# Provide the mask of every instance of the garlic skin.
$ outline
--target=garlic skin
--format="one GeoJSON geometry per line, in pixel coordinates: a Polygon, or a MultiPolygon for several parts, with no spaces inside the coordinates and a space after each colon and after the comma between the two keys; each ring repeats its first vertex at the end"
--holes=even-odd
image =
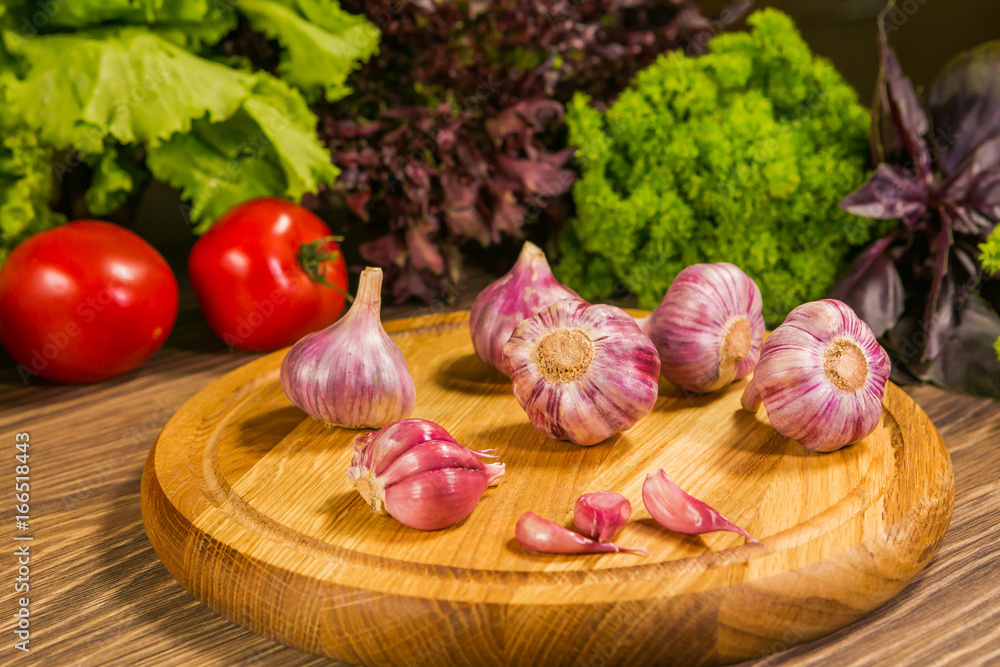
{"type": "Polygon", "coordinates": [[[311,416],[328,424],[350,428],[377,428],[411,415],[415,405],[415,387],[402,353],[382,327],[380,317],[382,269],[369,267],[362,272],[356,297],[349,311],[339,320],[326,329],[307,335],[292,346],[282,363],[280,377],[283,390],[292,402],[311,416]]]}
{"type": "Polygon", "coordinates": [[[669,382],[686,391],[704,393],[716,391],[750,374],[757,362],[765,329],[760,288],[740,268],[728,263],[708,263],[688,266],[678,274],[659,305],[649,317],[638,322],[655,345],[661,361],[661,373],[669,382]]]}
{"type": "Polygon", "coordinates": [[[651,411],[657,399],[660,362],[655,349],[632,318],[619,308],[608,305],[591,305],[574,298],[559,301],[519,324],[504,347],[504,359],[510,375],[514,395],[534,426],[546,436],[585,446],[593,445],[631,427],[651,411]]]}
{"type": "Polygon", "coordinates": [[[621,552],[647,554],[646,549],[623,547],[614,543],[596,541],[567,529],[530,512],[526,512],[519,519],[515,528],[515,539],[524,548],[542,553],[561,554],[584,554],[621,552]]]}
{"type": "Polygon", "coordinates": [[[663,470],[659,469],[656,473],[648,474],[643,486],[643,503],[647,510],[655,521],[667,529],[684,534],[695,535],[717,531],[728,531],[737,533],[754,543],[759,542],[743,529],[727,519],[712,507],[688,494],[669,478],[663,470]]]}
{"type": "Polygon", "coordinates": [[[581,534],[600,542],[608,542],[613,539],[618,530],[628,522],[632,512],[631,503],[623,496],[617,493],[604,491],[589,493],[581,495],[576,502],[574,512],[574,525],[581,534]]]}
{"type": "Polygon", "coordinates": [[[558,282],[552,272],[542,250],[532,242],[525,242],[515,265],[509,272],[486,287],[476,298],[471,307],[469,325],[476,356],[503,374],[508,375],[503,359],[503,347],[518,324],[559,300],[566,298],[580,298],[576,292],[558,282]]]}
{"type": "Polygon", "coordinates": [[[763,401],[770,422],[779,433],[797,441],[808,449],[821,452],[833,451],[863,438],[876,429],[882,414],[882,400],[891,368],[889,357],[867,326],[848,305],[836,300],[825,299],[796,307],[764,342],[754,376],[742,397],[743,408],[755,412],[763,401]]]}
{"type": "Polygon", "coordinates": [[[460,444],[440,425],[421,419],[407,419],[390,424],[378,431],[356,438],[351,464],[347,471],[347,479],[376,514],[388,514],[405,525],[420,530],[438,530],[458,523],[471,513],[488,487],[498,482],[506,470],[502,462],[483,463],[483,459],[496,458],[491,452],[471,450],[460,444]]]}

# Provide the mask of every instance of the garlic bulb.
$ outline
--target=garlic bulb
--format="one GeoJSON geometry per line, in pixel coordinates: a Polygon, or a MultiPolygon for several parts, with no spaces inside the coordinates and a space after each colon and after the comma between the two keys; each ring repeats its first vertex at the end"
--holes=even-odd
{"type": "Polygon", "coordinates": [[[556,554],[583,554],[621,552],[649,554],[645,549],[623,547],[612,543],[593,540],[547,520],[531,512],[526,512],[519,519],[515,528],[515,538],[520,545],[533,551],[556,554]]]}
{"type": "Polygon", "coordinates": [[[559,301],[519,324],[504,347],[504,357],[512,383],[513,393],[535,427],[546,436],[568,440],[579,445],[593,445],[629,428],[651,411],[658,394],[659,359],[655,349],[632,318],[619,308],[608,305],[591,305],[574,298],[559,301]]]}
{"type": "Polygon", "coordinates": [[[627,498],[617,493],[611,492],[595,492],[581,495],[575,504],[574,517],[574,524],[578,531],[588,537],[601,542],[607,542],[611,540],[622,526],[628,522],[632,511],[631,505],[627,498]]]}
{"type": "Polygon", "coordinates": [[[513,268],[506,274],[485,288],[476,298],[471,307],[469,325],[476,356],[503,374],[508,374],[502,358],[503,347],[518,324],[544,308],[563,298],[580,298],[575,292],[557,281],[552,272],[541,249],[532,243],[526,241],[513,268]]]}
{"type": "Polygon", "coordinates": [[[292,402],[311,416],[328,424],[354,428],[377,428],[411,415],[415,404],[415,387],[402,353],[382,327],[380,319],[382,272],[380,268],[366,268],[361,275],[357,295],[349,311],[339,320],[326,329],[307,335],[291,347],[282,364],[280,377],[283,390],[292,402]]]}
{"type": "Polygon", "coordinates": [[[663,470],[659,469],[656,473],[648,474],[642,490],[644,505],[653,519],[662,526],[679,533],[693,535],[716,531],[728,531],[738,533],[752,542],[759,542],[743,529],[727,519],[712,507],[688,494],[669,478],[663,470]]]}
{"type": "Polygon", "coordinates": [[[762,298],[758,285],[739,268],[729,263],[689,265],[677,275],[660,304],[640,325],[655,345],[661,361],[661,374],[674,385],[688,391],[703,393],[715,391],[751,373],[757,361],[765,327],[762,312],[762,298]]]}
{"type": "Polygon", "coordinates": [[[484,463],[483,459],[496,458],[491,452],[471,450],[460,444],[442,427],[430,421],[419,419],[407,419],[390,424],[378,431],[359,437],[355,444],[355,452],[347,472],[348,480],[376,514],[386,513],[407,526],[422,530],[438,530],[459,522],[471,513],[488,487],[497,482],[506,469],[503,463],[484,463]]]}
{"type": "Polygon", "coordinates": [[[827,299],[801,305],[793,310],[779,327],[764,342],[754,376],[743,395],[742,402],[745,409],[755,412],[763,401],[770,422],[778,432],[815,451],[832,451],[859,440],[874,431],[882,415],[882,400],[891,368],[889,357],[866,325],[849,306],[837,300],[827,299]]]}

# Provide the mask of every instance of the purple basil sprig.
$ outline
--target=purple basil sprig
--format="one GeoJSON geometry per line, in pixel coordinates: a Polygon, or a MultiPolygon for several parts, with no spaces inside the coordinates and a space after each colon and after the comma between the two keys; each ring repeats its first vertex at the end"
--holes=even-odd
{"type": "Polygon", "coordinates": [[[992,306],[976,294],[985,279],[978,261],[978,246],[1000,221],[1000,42],[991,42],[956,57],[940,73],[922,100],[907,77],[887,39],[885,20],[894,3],[890,2],[879,18],[880,73],[872,109],[871,151],[877,167],[866,184],[840,202],[841,207],[860,216],[899,221],[889,233],[863,250],[830,296],[848,303],[878,336],[884,336],[899,361],[916,377],[966,392],[1000,395],[1000,373],[991,346],[1000,333],[1000,319],[992,306]]]}

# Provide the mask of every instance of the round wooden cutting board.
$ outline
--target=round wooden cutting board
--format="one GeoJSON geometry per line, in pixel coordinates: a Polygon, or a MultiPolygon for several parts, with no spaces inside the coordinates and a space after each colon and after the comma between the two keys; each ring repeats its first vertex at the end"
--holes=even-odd
{"type": "Polygon", "coordinates": [[[282,350],[243,366],[198,392],[167,424],[149,456],[142,482],[142,508],[149,539],[170,573],[204,603],[254,631],[311,652],[365,665],[574,665],[718,664],[773,653],[845,626],[891,598],[930,560],[946,529],[953,504],[953,471],[941,438],[923,411],[894,384],[888,387],[883,418],[876,432],[859,443],[830,454],[816,454],[775,433],[765,418],[739,410],[743,381],[714,396],[685,396],[664,382],[654,411],[630,431],[586,449],[540,436],[517,405],[506,379],[474,357],[465,312],[390,322],[386,326],[407,358],[417,389],[416,415],[442,424],[462,443],[476,449],[495,448],[508,467],[502,485],[489,489],[473,513],[460,524],[438,532],[420,532],[371,512],[344,476],[358,432],[323,426],[289,403],[278,381],[282,350]],[[516,518],[529,510],[569,527],[576,498],[584,492],[614,490],[631,499],[634,517],[614,541],[648,549],[650,556],[627,554],[556,556],[525,551],[513,539],[516,518]],[[729,532],[687,537],[658,527],[642,506],[641,489],[646,473],[661,467],[688,492],[709,503],[762,541],[756,546],[729,532]]]}

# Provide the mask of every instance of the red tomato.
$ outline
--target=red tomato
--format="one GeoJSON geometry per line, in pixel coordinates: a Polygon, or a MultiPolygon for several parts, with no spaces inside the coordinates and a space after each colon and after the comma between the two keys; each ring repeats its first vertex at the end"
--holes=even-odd
{"type": "Polygon", "coordinates": [[[268,351],[291,345],[306,334],[322,329],[335,321],[344,309],[347,284],[347,268],[339,247],[332,239],[330,229],[313,213],[291,202],[273,198],[260,198],[238,205],[226,212],[194,245],[189,260],[189,274],[196,297],[211,328],[227,345],[253,351],[268,351]]]}
{"type": "Polygon", "coordinates": [[[87,220],[72,222],[31,237],[12,251],[0,270],[0,338],[10,355],[20,364],[23,379],[36,374],[56,381],[79,383],[100,381],[132,370],[144,363],[165,341],[175,323],[178,306],[178,285],[168,263],[152,246],[130,230],[105,222],[87,220]]]}

